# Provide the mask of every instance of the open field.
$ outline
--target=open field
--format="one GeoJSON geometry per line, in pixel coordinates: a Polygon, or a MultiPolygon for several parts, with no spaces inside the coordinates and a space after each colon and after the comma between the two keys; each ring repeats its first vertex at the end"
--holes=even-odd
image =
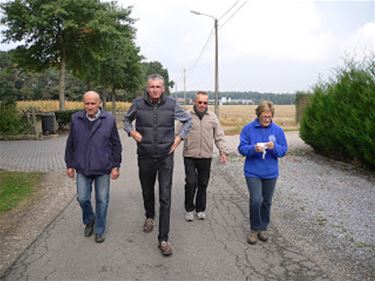
{"type": "MultiPolygon", "coordinates": [[[[256,105],[222,105],[220,108],[220,121],[227,135],[239,134],[243,126],[251,121],[255,118],[255,111],[256,105]]],[[[295,119],[295,105],[275,105],[275,114],[274,121],[286,130],[294,130],[298,128],[295,119]]],[[[58,100],[41,100],[39,101],[18,101],[17,106],[18,110],[26,110],[34,107],[36,110],[45,112],[58,110],[58,100]]],[[[123,118],[123,113],[127,111],[130,105],[128,102],[117,102],[116,105],[119,112],[118,117],[119,122],[122,122],[123,118]]],[[[81,109],[83,105],[81,102],[66,101],[65,109],[81,109]]],[[[109,101],[106,106],[106,110],[111,110],[111,104],[109,101]]],[[[192,108],[192,104],[184,107],[188,109],[192,108]]],[[[210,105],[209,109],[213,111],[215,107],[210,105]]]]}
{"type": "MultiPolygon", "coordinates": [[[[43,112],[55,111],[59,110],[59,101],[57,100],[37,100],[35,101],[17,101],[17,109],[21,111],[22,110],[26,110],[34,108],[35,110],[43,112]]],[[[83,103],[78,101],[66,101],[65,104],[65,108],[66,110],[75,109],[79,109],[83,108],[83,103]]],[[[117,102],[116,105],[118,110],[121,111],[127,111],[127,110],[131,104],[127,102],[117,102]]],[[[111,109],[111,102],[107,102],[106,107],[106,109],[110,111],[111,109]]]]}
{"type": "MultiPolygon", "coordinates": [[[[239,134],[243,126],[252,121],[256,116],[255,111],[256,105],[225,105],[220,107],[220,121],[227,135],[239,134]]],[[[298,129],[295,119],[295,105],[275,105],[275,111],[274,122],[278,124],[284,128],[284,130],[294,130],[298,129]]],[[[214,106],[209,106],[209,110],[214,111],[214,106]]],[[[185,108],[191,108],[190,106],[185,108]]]]}

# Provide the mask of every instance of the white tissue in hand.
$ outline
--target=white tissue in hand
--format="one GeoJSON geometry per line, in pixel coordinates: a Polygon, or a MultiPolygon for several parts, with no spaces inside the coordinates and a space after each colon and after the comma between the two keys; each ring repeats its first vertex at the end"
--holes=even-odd
{"type": "Polygon", "coordinates": [[[265,159],[266,151],[267,147],[267,143],[263,142],[264,143],[257,143],[257,146],[261,147],[262,153],[262,159],[265,159]]]}

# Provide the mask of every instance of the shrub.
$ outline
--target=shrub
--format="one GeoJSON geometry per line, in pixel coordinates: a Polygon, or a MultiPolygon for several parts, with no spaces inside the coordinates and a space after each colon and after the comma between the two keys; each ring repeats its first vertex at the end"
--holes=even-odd
{"type": "Polygon", "coordinates": [[[71,109],[73,110],[69,110],[57,111],[55,112],[56,120],[58,124],[58,129],[61,130],[67,125],[69,125],[71,121],[71,116],[76,112],[81,111],[78,109],[71,109]]]}
{"type": "Polygon", "coordinates": [[[375,169],[375,62],[374,58],[367,58],[360,62],[347,61],[344,67],[337,70],[335,77],[326,83],[320,82],[313,89],[314,94],[309,105],[306,110],[301,123],[300,134],[302,139],[313,147],[318,152],[322,154],[336,159],[348,161],[356,161],[375,169]]]}
{"type": "Polygon", "coordinates": [[[16,108],[16,103],[13,101],[2,101],[0,104],[0,135],[15,135],[27,133],[30,129],[30,125],[22,119],[22,114],[19,113],[16,108]]]}

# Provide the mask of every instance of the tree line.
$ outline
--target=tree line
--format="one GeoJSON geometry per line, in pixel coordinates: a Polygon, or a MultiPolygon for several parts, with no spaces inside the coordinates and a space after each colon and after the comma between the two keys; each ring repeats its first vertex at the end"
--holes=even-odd
{"type": "MultiPolygon", "coordinates": [[[[54,68],[49,68],[38,72],[24,69],[19,67],[12,59],[12,51],[0,51],[0,101],[11,100],[54,100],[59,99],[59,71],[54,68]]],[[[111,101],[112,97],[105,87],[99,84],[96,84],[91,81],[85,81],[75,76],[72,71],[67,71],[65,79],[65,96],[67,100],[78,101],[82,100],[82,92],[93,89],[99,92],[105,101],[111,101]]],[[[161,74],[170,85],[173,81],[168,81],[168,71],[164,68],[160,62],[155,61],[153,62],[141,62],[140,65],[142,72],[139,85],[135,91],[127,91],[120,89],[116,91],[116,100],[121,101],[130,101],[135,97],[142,94],[144,90],[147,75],[156,72],[161,74]]]]}
{"type": "MultiPolygon", "coordinates": [[[[296,94],[284,93],[262,93],[254,91],[224,91],[219,93],[220,97],[224,97],[228,99],[230,98],[232,103],[238,103],[241,101],[247,101],[251,100],[255,104],[257,104],[263,100],[269,100],[276,104],[282,105],[287,104],[295,104],[295,100],[296,94]]],[[[192,100],[197,92],[195,91],[188,91],[186,92],[177,92],[173,93],[173,96],[183,99],[184,98],[192,100]]],[[[214,99],[214,92],[208,91],[209,99],[214,99]]]]}
{"type": "Polygon", "coordinates": [[[1,90],[0,99],[19,99],[59,98],[60,110],[64,109],[65,97],[73,100],[81,98],[83,90],[88,89],[96,90],[101,93],[105,100],[130,100],[135,96],[141,94],[145,86],[145,76],[153,72],[157,72],[164,76],[167,86],[174,83],[169,81],[168,71],[158,61],[146,62],[135,42],[136,31],[134,27],[135,20],[131,17],[132,7],[122,8],[115,2],[103,2],[95,0],[63,0],[55,1],[33,0],[15,0],[0,4],[0,8],[3,15],[0,21],[6,28],[3,32],[5,42],[17,42],[19,46],[8,52],[1,52],[0,57],[1,62],[0,75],[1,90]]]}

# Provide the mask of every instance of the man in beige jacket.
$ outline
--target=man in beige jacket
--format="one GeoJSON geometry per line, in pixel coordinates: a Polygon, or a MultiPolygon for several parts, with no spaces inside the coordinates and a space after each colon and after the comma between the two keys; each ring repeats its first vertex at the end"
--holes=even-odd
{"type": "Polygon", "coordinates": [[[220,156],[220,162],[224,164],[228,161],[228,151],[224,136],[224,132],[215,113],[208,111],[208,93],[200,91],[195,95],[194,106],[189,112],[192,118],[192,126],[190,132],[184,141],[184,147],[183,151],[185,171],[185,199],[186,221],[194,221],[194,210],[198,218],[202,220],[206,218],[206,192],[209,181],[213,149],[214,142],[219,150],[220,156]]]}

